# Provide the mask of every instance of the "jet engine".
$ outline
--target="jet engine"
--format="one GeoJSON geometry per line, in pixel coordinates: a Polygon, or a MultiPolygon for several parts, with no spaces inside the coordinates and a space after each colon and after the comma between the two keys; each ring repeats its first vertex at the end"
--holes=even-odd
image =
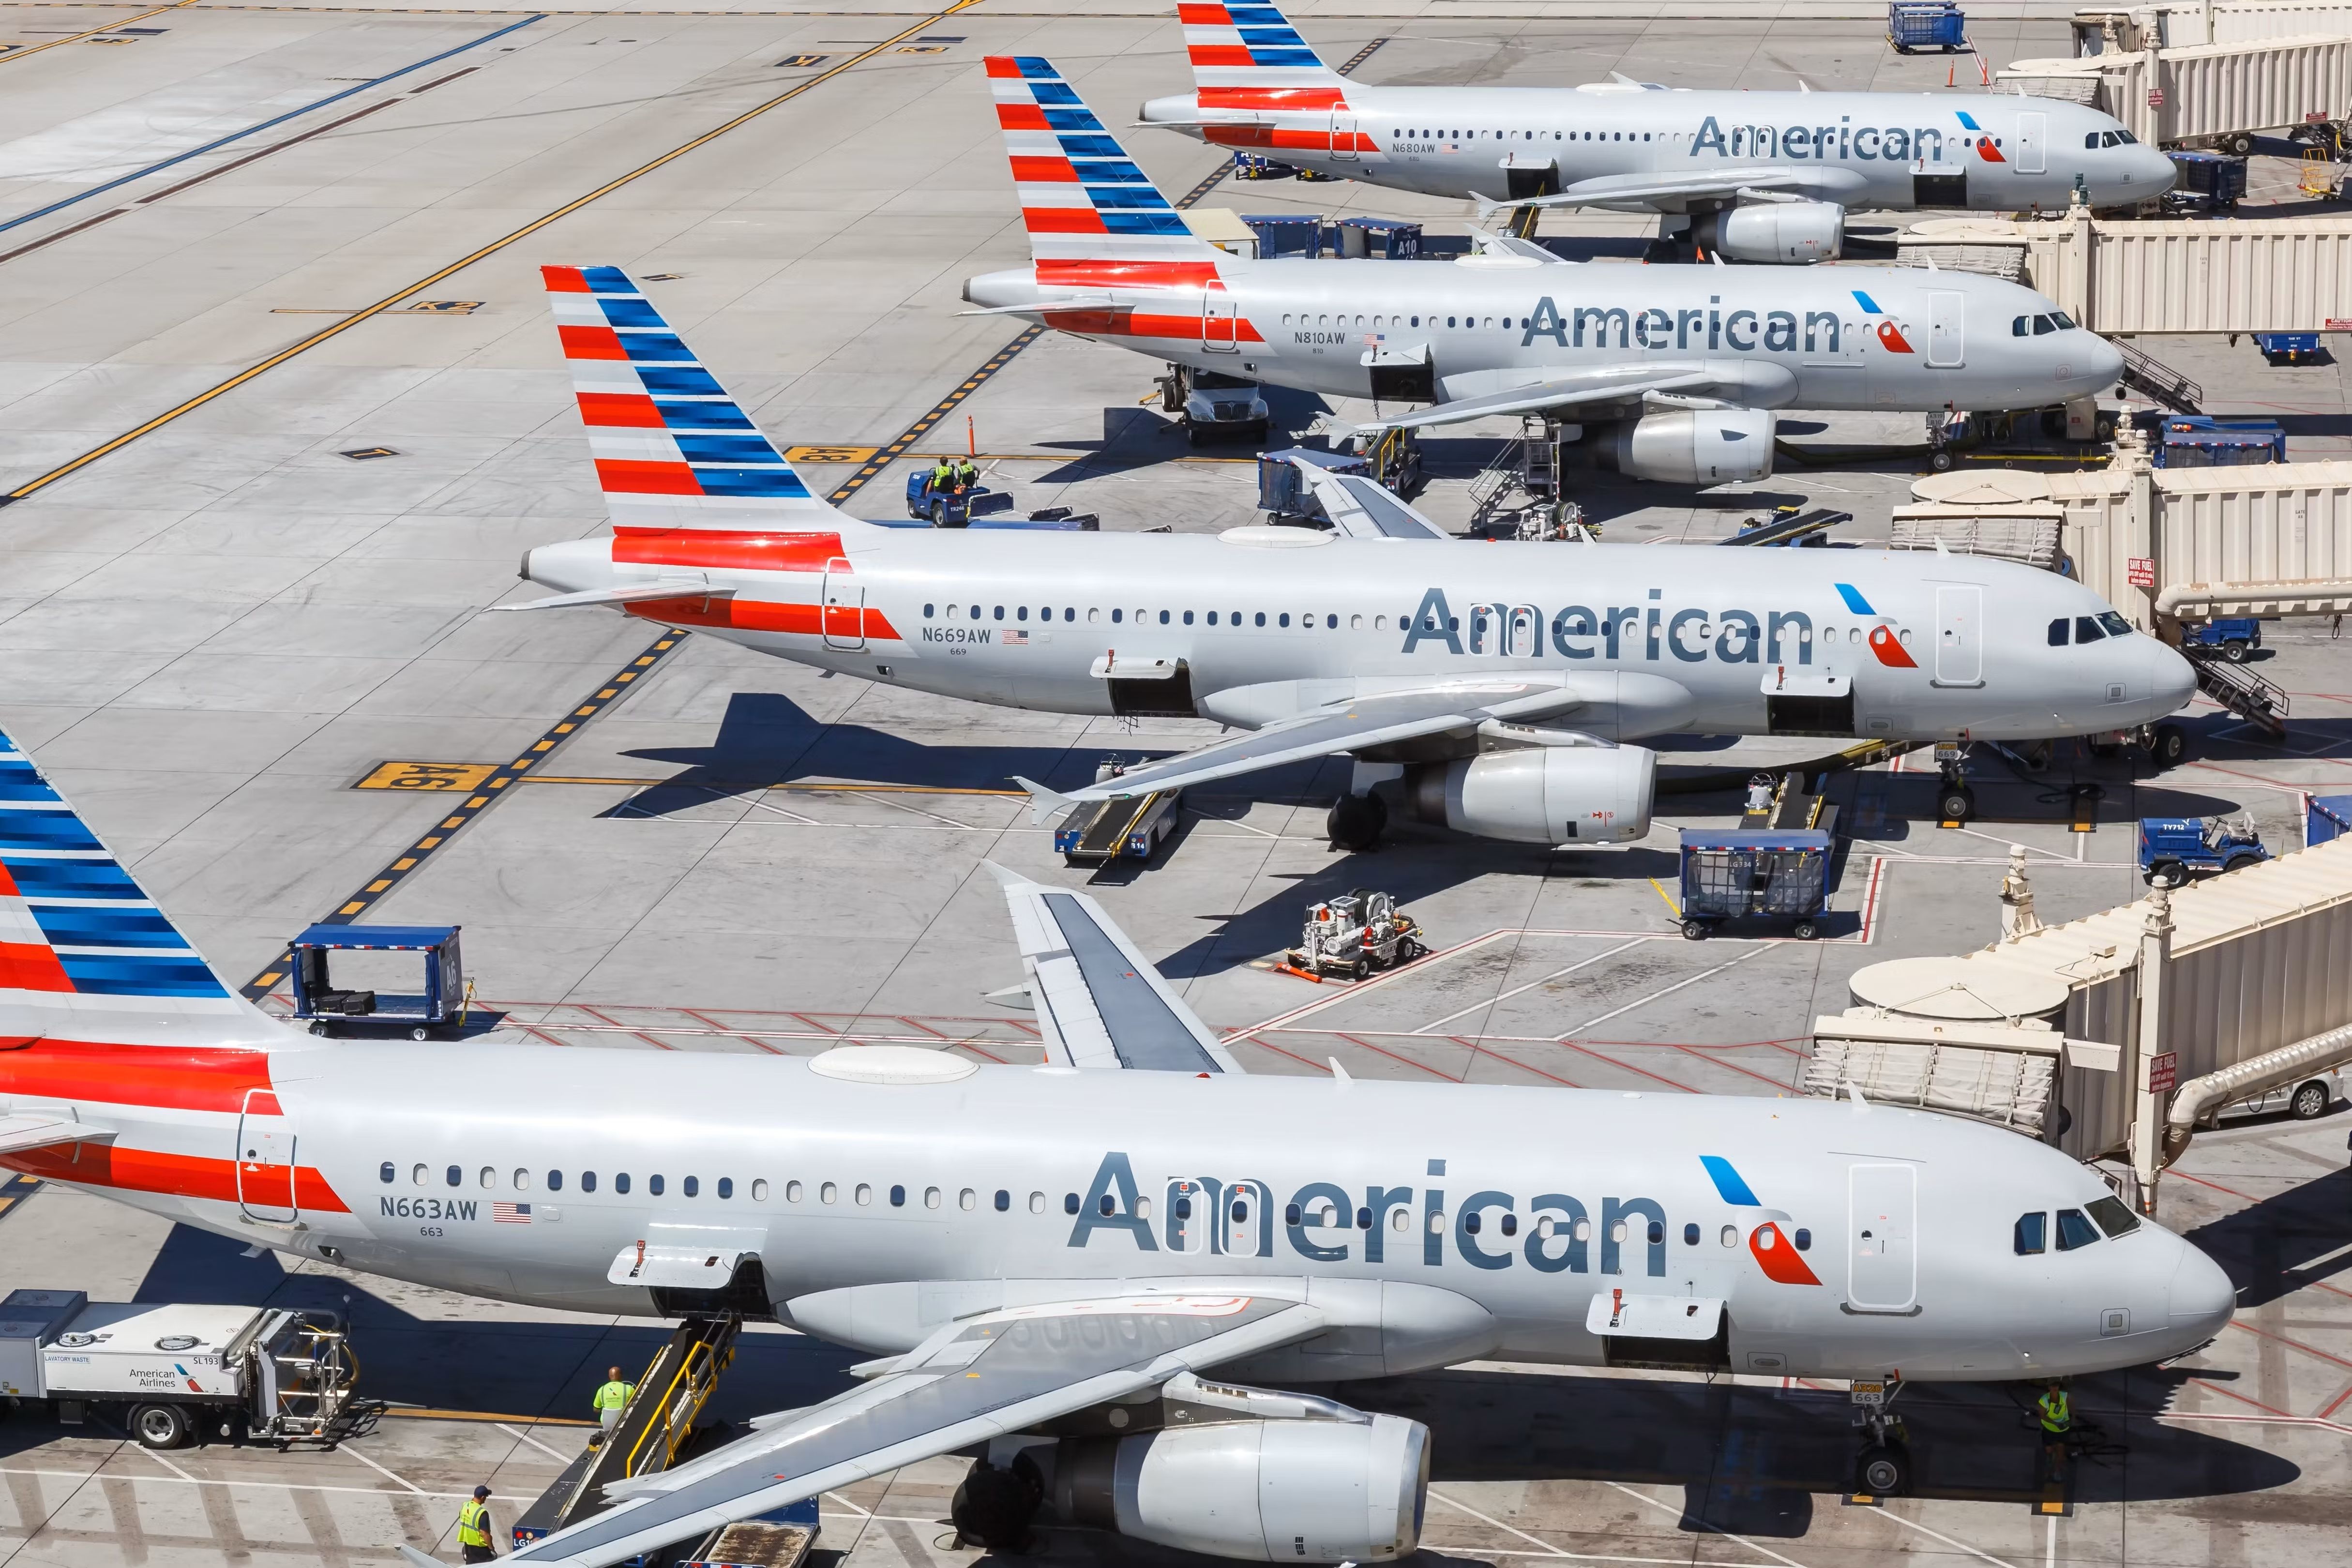
{"type": "Polygon", "coordinates": [[[1617,426],[1602,448],[1601,458],[1621,473],[1638,479],[1690,485],[1706,485],[1763,479],[1773,471],[1775,420],[1770,411],[1759,409],[1659,411],[1617,426]]]}
{"type": "Polygon", "coordinates": [[[1242,1561],[1322,1563],[1392,1562],[1416,1551],[1429,1472],[1429,1429],[1418,1422],[1385,1414],[1348,1420],[1242,1420],[1111,1437],[1065,1439],[1055,1459],[1054,1507],[1065,1521],[1177,1549],[1242,1561]]]}
{"type": "Polygon", "coordinates": [[[1732,261],[1769,264],[1806,264],[1834,259],[1842,254],[1845,209],[1835,204],[1808,201],[1763,203],[1737,206],[1695,218],[1688,233],[1698,248],[1732,261]]]}
{"type": "Polygon", "coordinates": [[[1547,845],[1611,842],[1640,838],[1649,831],[1654,784],[1655,753],[1640,746],[1543,746],[1489,752],[1450,763],[1419,764],[1407,770],[1403,782],[1407,800],[1416,818],[1480,837],[1547,845]]]}

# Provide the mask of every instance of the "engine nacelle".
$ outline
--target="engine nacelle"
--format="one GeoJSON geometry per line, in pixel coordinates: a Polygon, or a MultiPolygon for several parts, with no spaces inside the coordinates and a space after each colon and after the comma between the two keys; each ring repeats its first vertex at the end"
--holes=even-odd
{"type": "Polygon", "coordinates": [[[1490,752],[1451,763],[1421,764],[1408,769],[1403,783],[1413,815],[1421,820],[1484,837],[1548,845],[1603,843],[1642,838],[1649,830],[1654,787],[1655,753],[1639,746],[1590,747],[1549,746],[1490,752]]]}
{"type": "Polygon", "coordinates": [[[1835,204],[1816,202],[1761,203],[1734,207],[1695,218],[1689,233],[1698,247],[1728,260],[1769,264],[1806,264],[1834,259],[1841,256],[1845,209],[1835,204]]]}
{"type": "Polygon", "coordinates": [[[1655,412],[1618,426],[1603,453],[1617,471],[1633,478],[1691,486],[1758,479],[1769,476],[1773,469],[1775,418],[1763,408],[1655,412]]]}
{"type": "Polygon", "coordinates": [[[1054,1493],[1055,1510],[1068,1521],[1177,1549],[1242,1561],[1324,1563],[1391,1562],[1416,1551],[1429,1471],[1429,1430],[1418,1422],[1384,1414],[1360,1420],[1244,1420],[1161,1430],[1118,1438],[1065,1439],[1055,1458],[1054,1493]]]}

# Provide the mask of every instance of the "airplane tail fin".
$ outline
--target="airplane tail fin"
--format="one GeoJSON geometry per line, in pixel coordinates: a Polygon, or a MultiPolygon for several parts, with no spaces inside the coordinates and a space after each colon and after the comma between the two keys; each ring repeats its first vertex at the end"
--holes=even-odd
{"type": "Polygon", "coordinates": [[[599,479],[617,533],[698,529],[754,533],[822,532],[830,535],[874,528],[815,497],[784,455],[683,342],[635,280],[619,268],[545,266],[541,269],[599,479]]]}
{"type": "Polygon", "coordinates": [[[1273,4],[1202,3],[1185,0],[1178,7],[1196,85],[1196,100],[1201,110],[1315,110],[1344,106],[1346,79],[1329,68],[1273,4]]]}
{"type": "Polygon", "coordinates": [[[1087,264],[1104,261],[1212,264],[1227,256],[1193,234],[1181,215],[1050,62],[1040,57],[997,57],[985,62],[1025,226],[1041,282],[1076,275],[1087,264]]]}
{"type": "Polygon", "coordinates": [[[228,987],[15,741],[0,732],[0,1047],[33,1039],[167,1046],[291,1046],[305,1040],[228,987]]]}

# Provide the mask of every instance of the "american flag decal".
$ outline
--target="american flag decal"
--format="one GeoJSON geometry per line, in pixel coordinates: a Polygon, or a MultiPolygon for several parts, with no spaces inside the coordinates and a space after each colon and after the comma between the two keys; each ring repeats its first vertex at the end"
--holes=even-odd
{"type": "Polygon", "coordinates": [[[495,1223],[531,1224],[531,1206],[528,1204],[495,1201],[492,1205],[492,1217],[495,1223]]]}
{"type": "Polygon", "coordinates": [[[1030,643],[1028,631],[1009,629],[1003,632],[1000,637],[1000,642],[1005,646],[1026,646],[1030,643]]]}

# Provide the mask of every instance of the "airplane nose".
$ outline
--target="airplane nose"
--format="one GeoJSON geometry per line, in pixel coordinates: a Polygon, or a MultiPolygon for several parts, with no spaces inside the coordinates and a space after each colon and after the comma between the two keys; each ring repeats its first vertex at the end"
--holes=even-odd
{"type": "Polygon", "coordinates": [[[2164,153],[2155,149],[2143,146],[2136,149],[2137,154],[2132,163],[2130,175],[2132,199],[2144,200],[2159,196],[2174,188],[2179,174],[2178,166],[2164,153]]]}
{"type": "Polygon", "coordinates": [[[2168,1292],[2170,1325],[2184,1345],[2200,1344],[2219,1334],[2231,1320],[2235,1307],[2235,1289],[2225,1272],[2210,1258],[2195,1247],[2182,1241],[2179,1258],[2168,1292]]]}
{"type": "Polygon", "coordinates": [[[2150,637],[2147,639],[2154,656],[2149,683],[2150,697],[2163,705],[2158,710],[2159,717],[2179,711],[2188,705],[2196,693],[2197,684],[2194,667],[2178,651],[2150,637]]]}
{"type": "Polygon", "coordinates": [[[2125,363],[2120,351],[2111,342],[2095,333],[2084,333],[2093,341],[2082,356],[2085,363],[2084,373],[2090,392],[2096,392],[2116,385],[2123,373],[2125,363]]]}

